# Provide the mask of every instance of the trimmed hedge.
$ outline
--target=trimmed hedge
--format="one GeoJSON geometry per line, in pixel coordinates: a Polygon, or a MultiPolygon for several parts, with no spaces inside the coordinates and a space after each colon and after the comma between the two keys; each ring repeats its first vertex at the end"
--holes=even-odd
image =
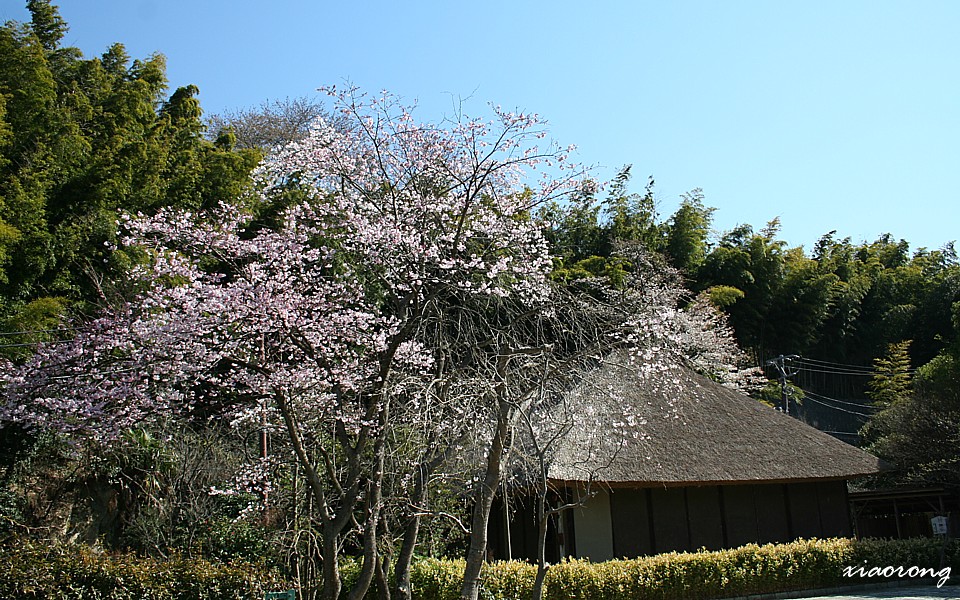
{"type": "MultiPolygon", "coordinates": [[[[843,577],[848,567],[923,567],[939,570],[942,541],[920,538],[903,541],[833,539],[829,540],[799,540],[790,544],[750,545],[731,550],[664,554],[645,558],[594,563],[574,559],[552,566],[545,581],[546,600],[633,600],[712,599],[883,581],[884,577],[843,577]]],[[[47,600],[261,600],[265,591],[289,588],[275,573],[247,564],[230,565],[183,558],[161,560],[138,558],[131,555],[106,555],[81,545],[50,545],[22,540],[0,546],[0,598],[47,600]]],[[[465,561],[422,558],[413,563],[411,577],[417,600],[458,600],[465,561]]],[[[515,561],[485,564],[482,575],[484,599],[529,599],[537,568],[530,564],[515,561]]],[[[946,547],[946,564],[951,567],[951,584],[960,579],[960,540],[951,540],[946,547]]],[[[342,568],[345,580],[354,579],[360,566],[347,558],[342,568]]]]}
{"type": "MultiPolygon", "coordinates": [[[[544,597],[548,600],[635,600],[712,599],[877,582],[886,578],[843,577],[846,567],[927,567],[939,570],[942,541],[929,539],[887,540],[814,539],[774,545],[749,545],[731,550],[689,553],[670,553],[645,558],[594,563],[582,560],[566,560],[550,568],[546,579],[544,597]]],[[[411,573],[415,599],[423,600],[456,600],[459,596],[464,564],[462,560],[422,559],[414,563],[411,573]]],[[[513,561],[486,564],[482,573],[484,595],[488,598],[529,599],[536,571],[534,565],[513,561]]],[[[960,541],[952,539],[947,548],[947,563],[952,569],[951,578],[960,577],[960,541]]]]}
{"type": "Polygon", "coordinates": [[[0,598],[46,600],[262,600],[265,591],[283,589],[283,584],[275,574],[254,566],[244,564],[230,565],[180,557],[163,560],[141,558],[131,555],[107,555],[82,545],[51,545],[28,540],[16,540],[0,546],[0,598]]]}

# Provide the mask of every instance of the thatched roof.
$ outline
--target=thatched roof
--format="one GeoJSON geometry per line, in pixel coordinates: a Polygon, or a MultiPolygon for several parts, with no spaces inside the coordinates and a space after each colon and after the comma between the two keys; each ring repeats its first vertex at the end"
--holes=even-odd
{"type": "Polygon", "coordinates": [[[779,482],[824,479],[845,479],[875,473],[881,469],[881,460],[734,390],[714,382],[682,366],[641,376],[628,359],[607,363],[581,383],[567,398],[585,412],[583,425],[574,427],[560,444],[549,472],[551,480],[585,481],[591,478],[611,484],[668,485],[779,482]],[[605,424],[602,436],[591,435],[592,423],[605,424]],[[625,423],[618,428],[611,423],[625,423]]]}

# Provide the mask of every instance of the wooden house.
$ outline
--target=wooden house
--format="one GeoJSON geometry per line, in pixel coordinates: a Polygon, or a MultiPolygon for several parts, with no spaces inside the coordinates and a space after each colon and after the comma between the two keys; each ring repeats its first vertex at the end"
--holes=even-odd
{"type": "MultiPolygon", "coordinates": [[[[570,556],[600,560],[656,554],[664,552],[735,547],[748,543],[786,542],[797,538],[850,536],[852,532],[846,481],[881,470],[879,459],[742,394],[682,367],[641,375],[629,360],[616,364],[608,363],[571,392],[568,403],[602,415],[611,425],[598,437],[594,427],[574,425],[552,452],[549,473],[550,484],[560,500],[587,496],[582,505],[568,510],[550,523],[547,550],[548,561],[570,556]]],[[[536,529],[530,500],[519,490],[512,490],[491,519],[491,550],[497,558],[531,558],[535,556],[536,529]]]]}

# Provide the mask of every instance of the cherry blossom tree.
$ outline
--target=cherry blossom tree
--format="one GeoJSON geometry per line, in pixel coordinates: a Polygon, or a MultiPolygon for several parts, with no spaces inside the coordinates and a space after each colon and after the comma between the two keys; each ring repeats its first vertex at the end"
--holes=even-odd
{"type": "MultiPolygon", "coordinates": [[[[135,215],[122,220],[125,250],[144,257],[134,274],[142,291],[126,304],[83,326],[69,343],[45,346],[23,365],[4,365],[4,422],[49,429],[103,443],[163,412],[187,415],[201,407],[218,406],[235,422],[270,423],[282,433],[320,512],[324,598],[338,598],[341,587],[337,556],[348,530],[360,526],[364,566],[350,598],[362,597],[379,570],[377,533],[383,507],[382,490],[387,433],[397,419],[424,414],[418,407],[435,396],[433,382],[453,366],[436,362],[444,353],[423,343],[430,327],[457,335],[445,306],[537,305],[549,297],[550,258],[540,232],[527,216],[531,207],[564,194],[577,173],[568,169],[565,151],[546,141],[542,121],[536,116],[493,109],[493,120],[458,119],[437,125],[420,123],[394,98],[329,89],[339,126],[317,123],[306,138],[285,147],[266,160],[258,171],[265,205],[276,202],[294,187],[300,200],[281,211],[276,227],[259,227],[249,213],[228,202],[204,215],[164,210],[151,217],[135,215]],[[550,171],[535,180],[529,172],[539,166],[550,171]]],[[[466,337],[450,356],[467,354],[466,337]]],[[[464,387],[480,390],[477,376],[464,387]]],[[[458,396],[457,403],[484,394],[458,396]]]]}

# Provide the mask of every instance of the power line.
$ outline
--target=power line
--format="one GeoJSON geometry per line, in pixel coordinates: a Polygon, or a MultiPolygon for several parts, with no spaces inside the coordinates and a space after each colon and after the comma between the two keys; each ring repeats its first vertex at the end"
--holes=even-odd
{"type": "Polygon", "coordinates": [[[801,357],[800,360],[804,362],[816,363],[823,365],[839,367],[843,367],[851,369],[869,370],[873,371],[873,367],[869,367],[862,365],[857,365],[818,360],[807,357],[801,357]]]}
{"type": "Polygon", "coordinates": [[[876,373],[872,371],[870,372],[849,371],[841,370],[813,369],[808,367],[800,366],[799,370],[807,372],[820,373],[838,375],[860,376],[873,377],[876,373]]]}
{"type": "Polygon", "coordinates": [[[876,406],[872,404],[856,403],[854,402],[844,401],[804,390],[804,393],[811,395],[820,399],[838,403],[862,408],[878,410],[876,406]]]}
{"type": "Polygon", "coordinates": [[[873,416],[872,414],[863,413],[846,409],[826,403],[811,396],[807,396],[805,399],[820,405],[824,406],[833,410],[845,413],[869,418],[873,416]]]}
{"type": "Polygon", "coordinates": [[[869,418],[873,416],[872,414],[863,413],[849,410],[835,406],[829,404],[825,402],[822,402],[811,397],[805,399],[825,407],[836,411],[845,413],[869,418]]]}
{"type": "Polygon", "coordinates": [[[787,364],[801,357],[794,355],[785,356],[781,354],[779,357],[766,361],[765,365],[776,367],[780,375],[782,408],[783,412],[788,415],[790,414],[789,405],[789,397],[787,391],[787,386],[788,378],[798,374],[798,368],[794,367],[788,367],[787,364]]]}
{"type": "MultiPolygon", "coordinates": [[[[800,357],[799,362],[804,363],[809,363],[811,366],[829,370],[821,371],[817,371],[813,369],[805,369],[811,371],[829,373],[858,375],[859,374],[876,374],[877,370],[874,366],[869,367],[861,365],[857,365],[818,360],[805,357],[800,357]]],[[[916,371],[916,369],[908,369],[911,373],[916,371]]]]}
{"type": "Polygon", "coordinates": [[[30,335],[32,334],[61,333],[75,331],[77,330],[74,328],[61,328],[57,329],[30,330],[7,332],[0,331],[0,336],[30,335]]]}
{"type": "MultiPolygon", "coordinates": [[[[59,328],[57,329],[25,330],[19,331],[0,331],[0,337],[7,337],[43,334],[61,334],[69,332],[75,332],[77,328],[59,328]]],[[[0,349],[4,349],[33,347],[48,344],[58,344],[67,343],[73,340],[53,339],[55,340],[41,340],[29,342],[9,343],[0,343],[0,349]]]]}
{"type": "Polygon", "coordinates": [[[46,341],[41,341],[25,343],[0,344],[0,349],[14,348],[27,347],[31,347],[48,344],[59,344],[70,343],[74,340],[48,340],[46,341]]]}

